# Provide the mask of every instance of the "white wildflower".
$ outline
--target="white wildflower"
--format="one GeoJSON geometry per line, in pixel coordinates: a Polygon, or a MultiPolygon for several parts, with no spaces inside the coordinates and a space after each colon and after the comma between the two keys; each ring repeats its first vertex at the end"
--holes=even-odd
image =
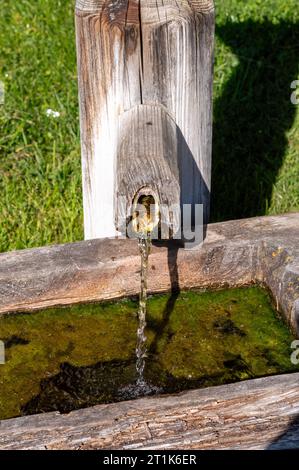
{"type": "Polygon", "coordinates": [[[60,113],[57,111],[55,111],[51,109],[47,109],[46,111],[46,115],[49,117],[58,118],[60,117],[60,113]]]}

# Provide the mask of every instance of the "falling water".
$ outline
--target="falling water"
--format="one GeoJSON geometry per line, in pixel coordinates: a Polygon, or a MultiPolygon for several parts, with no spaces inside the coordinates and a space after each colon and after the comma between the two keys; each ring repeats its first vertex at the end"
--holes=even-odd
{"type": "Polygon", "coordinates": [[[147,324],[146,320],[147,314],[147,289],[148,271],[149,257],[151,249],[151,242],[154,229],[159,220],[159,211],[155,205],[155,201],[151,195],[144,195],[138,200],[139,208],[134,215],[133,222],[134,230],[138,237],[138,243],[141,260],[140,289],[138,316],[139,323],[137,331],[136,358],[136,365],[137,379],[135,384],[125,387],[120,390],[120,395],[128,399],[158,393],[160,389],[146,382],[144,375],[145,366],[145,362],[147,355],[146,337],[145,332],[147,324]],[[155,211],[151,210],[154,205],[155,211]]]}
{"type": "Polygon", "coordinates": [[[144,375],[146,352],[146,339],[145,333],[146,323],[147,301],[147,286],[148,268],[148,264],[149,256],[151,248],[151,240],[150,235],[148,232],[145,237],[139,238],[139,249],[141,257],[141,283],[138,315],[139,319],[139,326],[137,332],[136,360],[137,380],[137,385],[141,386],[145,384],[144,375]]]}

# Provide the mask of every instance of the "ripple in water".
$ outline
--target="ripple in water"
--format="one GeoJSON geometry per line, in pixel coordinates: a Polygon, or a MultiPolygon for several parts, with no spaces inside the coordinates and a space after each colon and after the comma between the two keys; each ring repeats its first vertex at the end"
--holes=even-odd
{"type": "Polygon", "coordinates": [[[122,400],[128,400],[135,399],[141,397],[150,396],[158,394],[163,392],[163,389],[148,383],[144,380],[142,380],[142,381],[138,379],[136,383],[123,387],[119,390],[118,395],[122,400]]]}

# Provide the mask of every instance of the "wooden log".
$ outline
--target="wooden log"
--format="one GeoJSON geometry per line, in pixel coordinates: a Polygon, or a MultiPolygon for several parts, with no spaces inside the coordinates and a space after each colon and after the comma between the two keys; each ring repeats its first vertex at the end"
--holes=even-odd
{"type": "MultiPolygon", "coordinates": [[[[273,217],[263,217],[208,225],[205,241],[200,248],[187,251],[172,245],[164,246],[153,246],[150,262],[148,284],[150,293],[166,292],[175,286],[182,289],[232,287],[258,282],[268,285],[277,304],[277,308],[282,312],[293,329],[299,334],[299,247],[298,243],[299,213],[273,217]]],[[[12,311],[30,311],[50,306],[112,299],[139,294],[140,284],[140,258],[136,240],[111,240],[105,239],[0,254],[0,314],[12,311]]]]}
{"type": "Polygon", "coordinates": [[[0,450],[26,449],[55,450],[61,449],[74,450],[105,449],[234,449],[299,449],[299,373],[245,381],[240,383],[186,392],[177,395],[139,399],[134,401],[103,405],[72,412],[67,415],[51,413],[2,421],[0,425],[0,450]]]}
{"type": "MultiPolygon", "coordinates": [[[[207,220],[209,209],[209,200],[211,169],[211,114],[214,13],[212,0],[122,0],[107,2],[103,0],[76,0],[76,21],[80,102],[85,230],[85,237],[88,239],[115,235],[114,204],[118,169],[117,160],[122,119],[121,115],[137,106],[149,105],[162,106],[175,122],[182,136],[178,150],[181,168],[180,182],[182,203],[203,203],[207,220]]],[[[164,142],[164,147],[170,142],[164,142]]],[[[176,185],[175,174],[173,180],[176,185]]]]}

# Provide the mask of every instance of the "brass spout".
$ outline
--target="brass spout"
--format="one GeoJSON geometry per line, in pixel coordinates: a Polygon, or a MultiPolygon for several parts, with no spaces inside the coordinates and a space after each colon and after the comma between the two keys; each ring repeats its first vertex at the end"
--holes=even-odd
{"type": "Polygon", "coordinates": [[[158,198],[154,191],[149,188],[143,188],[138,191],[134,198],[132,206],[132,225],[133,231],[141,236],[145,236],[149,235],[154,232],[155,229],[158,229],[160,222],[160,209],[159,205],[158,198]]]}

